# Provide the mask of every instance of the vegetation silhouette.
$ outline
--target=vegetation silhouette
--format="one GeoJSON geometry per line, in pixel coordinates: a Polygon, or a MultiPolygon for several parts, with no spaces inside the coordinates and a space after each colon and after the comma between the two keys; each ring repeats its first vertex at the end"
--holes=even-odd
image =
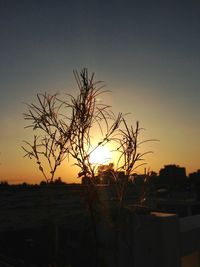
{"type": "Polygon", "coordinates": [[[50,95],[46,93],[37,95],[38,105],[34,104],[26,104],[28,108],[28,112],[24,114],[24,119],[31,123],[24,128],[32,128],[35,133],[32,143],[24,141],[25,145],[22,147],[26,153],[25,156],[35,160],[47,183],[53,181],[56,173],[57,169],[65,159],[75,158],[76,164],[80,169],[78,176],[86,178],[91,186],[94,185],[94,178],[98,168],[98,164],[92,164],[90,161],[90,156],[98,147],[102,147],[109,143],[115,143],[118,158],[115,170],[112,174],[118,182],[118,172],[123,171],[126,176],[130,176],[134,169],[146,163],[142,163],[136,166],[136,163],[142,161],[145,154],[152,152],[150,151],[143,153],[138,152],[138,148],[141,144],[153,140],[147,140],[139,142],[138,137],[141,130],[138,120],[135,127],[128,125],[125,119],[126,115],[120,112],[116,116],[112,111],[110,106],[99,101],[99,97],[109,91],[104,89],[101,81],[94,81],[94,73],[89,77],[87,69],[83,69],[80,74],[74,70],[74,76],[77,83],[79,92],[77,97],[68,94],[68,99],[64,100],[59,98],[58,94],[50,95]],[[94,142],[92,136],[92,131],[95,130],[101,132],[101,136],[99,140],[94,142]],[[46,170],[49,166],[49,172],[46,170]]]}
{"type": "MultiPolygon", "coordinates": [[[[112,169],[112,175],[115,180],[117,192],[117,220],[115,217],[115,222],[121,219],[121,210],[123,207],[123,200],[124,192],[130,176],[136,168],[144,164],[144,156],[152,151],[141,153],[139,150],[139,146],[144,143],[152,140],[139,141],[139,135],[142,129],[139,127],[139,123],[137,120],[135,127],[131,125],[129,126],[126,120],[126,115],[120,112],[116,115],[113,113],[110,106],[99,101],[100,97],[109,92],[104,86],[101,81],[94,81],[94,72],[89,76],[87,69],[84,68],[80,73],[74,70],[74,75],[78,88],[78,96],[67,95],[67,99],[60,98],[58,94],[50,95],[46,93],[37,95],[38,104],[26,104],[29,110],[23,116],[30,124],[25,128],[31,128],[35,133],[32,143],[24,141],[25,145],[22,147],[25,152],[25,156],[35,160],[44,177],[47,184],[53,183],[55,178],[55,174],[59,166],[63,163],[65,159],[75,159],[75,164],[80,170],[77,176],[87,181],[83,192],[91,218],[93,232],[95,243],[95,261],[93,266],[98,266],[98,257],[99,255],[97,227],[100,220],[104,220],[113,222],[108,211],[99,194],[98,189],[95,183],[95,178],[98,168],[98,164],[94,164],[90,162],[90,156],[97,148],[105,146],[109,143],[113,143],[118,156],[116,167],[112,169]],[[101,133],[99,140],[93,140],[93,131],[95,130],[101,133]]],[[[118,228],[119,224],[114,224],[118,228]]]]}

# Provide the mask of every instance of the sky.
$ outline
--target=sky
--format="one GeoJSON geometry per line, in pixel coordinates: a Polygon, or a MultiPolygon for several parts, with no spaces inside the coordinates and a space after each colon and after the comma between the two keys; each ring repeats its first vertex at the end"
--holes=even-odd
{"type": "MultiPolygon", "coordinates": [[[[0,0],[0,120],[1,124],[0,139],[0,181],[6,180],[12,183],[22,182],[37,183],[43,179],[34,162],[29,159],[23,157],[24,153],[21,147],[23,140],[30,140],[34,134],[31,130],[23,129],[27,124],[23,117],[26,107],[24,103],[36,102],[36,93],[66,93],[77,94],[77,88],[73,75],[73,68],[79,71],[86,66],[90,72],[95,72],[96,79],[105,81],[108,90],[113,91],[104,99],[112,105],[114,112],[129,112],[128,123],[134,124],[136,120],[140,120],[140,125],[146,129],[140,134],[143,139],[156,138],[158,142],[147,143],[145,149],[155,152],[146,158],[147,168],[157,172],[166,164],[176,164],[186,168],[188,174],[200,168],[200,108],[199,104],[200,94],[200,51],[200,1],[127,1],[110,0],[92,1],[70,0],[44,1],[0,0]]],[[[57,175],[67,182],[80,182],[77,178],[77,170],[70,163],[66,163],[59,171],[57,175]]]]}

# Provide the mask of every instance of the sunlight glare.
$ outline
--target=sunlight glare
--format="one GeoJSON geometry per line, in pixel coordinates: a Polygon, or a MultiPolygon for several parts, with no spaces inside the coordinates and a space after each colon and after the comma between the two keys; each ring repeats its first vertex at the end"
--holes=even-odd
{"type": "Polygon", "coordinates": [[[90,158],[90,163],[93,164],[100,164],[98,165],[108,163],[111,159],[111,152],[105,147],[99,147],[97,148],[91,153],[90,158]]]}

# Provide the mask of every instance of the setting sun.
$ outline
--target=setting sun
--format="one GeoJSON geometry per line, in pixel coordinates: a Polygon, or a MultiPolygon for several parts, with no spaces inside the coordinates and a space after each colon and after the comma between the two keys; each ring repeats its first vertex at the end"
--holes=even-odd
{"type": "Polygon", "coordinates": [[[99,147],[97,148],[91,153],[90,158],[90,163],[93,164],[103,164],[108,163],[108,162],[111,158],[111,152],[107,149],[109,148],[103,147],[99,147]]]}

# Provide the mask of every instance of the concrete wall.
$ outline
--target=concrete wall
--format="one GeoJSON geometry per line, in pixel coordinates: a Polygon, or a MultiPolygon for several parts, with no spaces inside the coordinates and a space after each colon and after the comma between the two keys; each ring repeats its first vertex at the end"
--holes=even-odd
{"type": "Polygon", "coordinates": [[[158,267],[180,267],[181,262],[180,258],[179,231],[179,220],[177,216],[173,214],[156,213],[152,213],[148,215],[137,215],[129,210],[126,214],[123,214],[118,226],[118,230],[106,228],[106,225],[100,226],[99,231],[100,242],[104,248],[101,251],[101,256],[108,266],[131,267],[145,267],[149,266],[158,267]],[[114,257],[115,263],[109,260],[114,257]]]}
{"type": "Polygon", "coordinates": [[[138,215],[129,210],[121,219],[118,225],[118,229],[110,228],[102,224],[99,228],[100,244],[102,245],[100,251],[100,257],[105,264],[105,266],[132,267],[200,267],[199,255],[200,247],[200,215],[183,218],[180,219],[177,215],[173,214],[160,213],[154,212],[148,215],[138,215]]]}

